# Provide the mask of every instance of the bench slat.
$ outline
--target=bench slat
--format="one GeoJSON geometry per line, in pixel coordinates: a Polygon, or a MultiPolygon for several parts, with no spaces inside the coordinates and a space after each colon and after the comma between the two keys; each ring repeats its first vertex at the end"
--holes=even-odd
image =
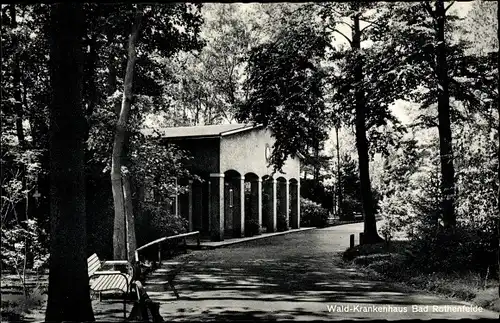
{"type": "Polygon", "coordinates": [[[125,286],[127,285],[127,279],[122,276],[118,276],[113,285],[113,288],[115,288],[123,291],[125,286]]]}
{"type": "Polygon", "coordinates": [[[100,265],[99,263],[95,263],[90,265],[89,264],[88,272],[89,276],[93,275],[94,273],[100,269],[100,265]]]}
{"type": "Polygon", "coordinates": [[[96,253],[92,254],[89,258],[88,256],[88,262],[95,261],[97,259],[98,261],[98,257],[96,253]]]}
{"type": "Polygon", "coordinates": [[[128,291],[127,290],[127,283],[125,279],[121,279],[123,280],[120,280],[118,284],[118,288],[124,292],[128,291]]]}
{"type": "Polygon", "coordinates": [[[97,291],[98,291],[102,290],[101,286],[103,285],[105,276],[98,276],[96,278],[91,286],[91,289],[97,291]]]}
{"type": "MultiPolygon", "coordinates": [[[[93,253],[87,260],[90,289],[93,292],[116,291],[121,291],[123,294],[123,305],[124,317],[126,317],[126,295],[129,291],[129,287],[132,282],[132,276],[128,274],[122,274],[118,271],[109,271],[105,272],[101,270],[103,265],[99,259],[96,253],[93,253]]],[[[131,268],[132,270],[131,264],[126,261],[108,261],[108,265],[123,265],[127,264],[129,267],[129,273],[131,268]]]]}
{"type": "Polygon", "coordinates": [[[127,292],[128,282],[130,279],[127,274],[127,278],[121,275],[101,275],[103,276],[98,276],[91,286],[92,290],[97,292],[102,291],[119,290],[123,292],[127,292]]]}
{"type": "Polygon", "coordinates": [[[118,275],[112,275],[110,276],[103,276],[107,278],[106,280],[105,278],[105,283],[102,288],[104,289],[102,290],[109,290],[113,289],[116,284],[114,283],[117,281],[118,275]]]}
{"type": "Polygon", "coordinates": [[[88,265],[88,272],[89,276],[93,275],[100,267],[100,261],[97,255],[95,253],[89,257],[87,261],[88,265]]]}
{"type": "Polygon", "coordinates": [[[111,276],[98,276],[95,283],[92,287],[95,291],[103,291],[107,289],[105,288],[108,283],[111,276]]]}
{"type": "Polygon", "coordinates": [[[90,273],[90,271],[94,271],[97,270],[95,269],[100,267],[100,263],[98,260],[97,262],[89,263],[88,264],[88,269],[90,273]]]}

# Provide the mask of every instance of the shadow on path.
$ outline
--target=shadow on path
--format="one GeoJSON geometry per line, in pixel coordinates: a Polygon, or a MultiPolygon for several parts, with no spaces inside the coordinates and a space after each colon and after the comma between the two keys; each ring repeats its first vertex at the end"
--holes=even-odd
{"type": "Polygon", "coordinates": [[[361,272],[342,264],[340,251],[348,241],[340,230],[315,230],[306,232],[254,241],[222,249],[196,251],[189,255],[183,271],[177,276],[175,284],[181,299],[176,300],[160,270],[149,275],[146,284],[147,293],[155,301],[160,302],[160,313],[165,320],[210,320],[222,321],[245,320],[326,320],[347,318],[351,319],[460,318],[499,317],[493,313],[453,313],[449,311],[439,312],[432,307],[464,303],[423,294],[405,292],[402,288],[380,281],[368,280],[361,272]],[[414,305],[420,305],[419,309],[424,310],[428,306],[428,312],[414,312],[414,305]]]}

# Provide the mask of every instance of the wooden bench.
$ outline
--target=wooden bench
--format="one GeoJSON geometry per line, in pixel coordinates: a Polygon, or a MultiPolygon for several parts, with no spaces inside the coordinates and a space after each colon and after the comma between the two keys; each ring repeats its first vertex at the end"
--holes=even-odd
{"type": "Polygon", "coordinates": [[[123,297],[123,305],[124,315],[126,318],[126,302],[128,293],[131,292],[133,273],[134,273],[133,268],[129,262],[125,260],[111,261],[105,261],[101,262],[95,253],[88,258],[88,272],[91,292],[99,294],[99,301],[101,301],[102,292],[121,292],[123,297]],[[115,268],[120,266],[125,268],[125,270],[116,270],[115,268]],[[112,267],[106,271],[106,267],[112,267]]]}

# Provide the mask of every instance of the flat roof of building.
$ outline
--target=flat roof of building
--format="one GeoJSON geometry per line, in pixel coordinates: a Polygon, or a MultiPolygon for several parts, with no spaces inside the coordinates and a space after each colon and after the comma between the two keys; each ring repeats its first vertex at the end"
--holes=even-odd
{"type": "Polygon", "coordinates": [[[145,136],[158,136],[165,139],[170,138],[197,138],[220,137],[251,130],[263,126],[258,124],[246,124],[238,123],[236,124],[210,125],[200,126],[167,127],[156,129],[143,129],[142,132],[145,136]]]}

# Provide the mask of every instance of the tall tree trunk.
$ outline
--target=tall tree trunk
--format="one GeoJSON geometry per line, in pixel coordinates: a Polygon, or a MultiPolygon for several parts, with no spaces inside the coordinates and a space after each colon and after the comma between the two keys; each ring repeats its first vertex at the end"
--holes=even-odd
{"type": "MultiPolygon", "coordinates": [[[[15,122],[17,139],[22,152],[26,152],[26,143],[23,126],[23,119],[24,115],[23,112],[21,80],[20,59],[20,50],[17,32],[15,31],[12,38],[12,42],[14,50],[13,75],[13,93],[15,102],[14,106],[16,117],[15,122]]],[[[28,206],[29,194],[26,193],[26,199],[16,206],[16,214],[21,215],[21,218],[17,218],[18,221],[28,220],[28,206]]],[[[12,29],[16,30],[17,26],[17,18],[16,7],[15,3],[10,5],[11,25],[12,29]]],[[[26,191],[27,187],[26,169],[26,165],[20,169],[20,176],[22,183],[22,190],[26,191]]]]}
{"type": "MultiPolygon", "coordinates": [[[[14,50],[13,80],[14,94],[15,103],[16,121],[16,127],[17,137],[19,144],[22,149],[26,149],[26,143],[23,128],[23,110],[22,101],[21,82],[20,59],[20,53],[19,40],[16,32],[14,32],[12,41],[14,50]]],[[[15,30],[17,27],[17,21],[15,4],[11,4],[10,10],[12,27],[15,30]]]]}
{"type": "Polygon", "coordinates": [[[126,239],[126,203],[124,199],[123,187],[121,169],[124,152],[127,127],[133,94],[132,90],[134,70],[136,58],[136,45],[140,30],[140,26],[142,18],[142,6],[138,5],[135,19],[129,39],[128,46],[128,58],[124,82],[124,88],[121,108],[116,126],[113,148],[111,172],[111,179],[115,213],[113,239],[113,249],[114,259],[128,259],[126,247],[127,246],[126,239]]]}
{"type": "Polygon", "coordinates": [[[133,206],[130,174],[128,173],[124,173],[122,178],[123,186],[123,190],[125,203],[126,221],[127,243],[127,251],[128,259],[131,263],[135,261],[135,251],[137,248],[137,244],[135,230],[135,219],[133,211],[134,210],[133,206]]]}
{"type": "Polygon", "coordinates": [[[319,179],[320,170],[319,153],[319,141],[316,141],[314,144],[314,149],[313,147],[314,153],[314,158],[315,160],[313,166],[313,180],[315,187],[318,185],[319,179]]]}
{"type": "MultiPolygon", "coordinates": [[[[364,89],[362,84],[363,80],[363,58],[360,52],[361,36],[359,13],[352,18],[354,23],[352,37],[352,48],[356,56],[356,61],[354,69],[355,87],[355,112],[356,144],[358,153],[361,196],[364,214],[364,243],[374,243],[382,241],[382,239],[377,232],[375,215],[373,207],[373,202],[369,171],[369,165],[368,142],[366,136],[366,109],[364,89]]],[[[359,4],[355,4],[356,9],[359,9],[359,4]]]]}
{"type": "Polygon", "coordinates": [[[84,34],[83,25],[84,15],[81,4],[73,3],[52,4],[50,27],[50,62],[52,97],[50,108],[50,128],[51,226],[48,299],[45,320],[51,322],[74,321],[94,321],[90,298],[86,248],[86,229],[84,167],[84,149],[85,121],[82,104],[82,38],[84,34]]]}
{"type": "Polygon", "coordinates": [[[455,186],[452,143],[452,137],[450,119],[450,109],[448,69],[446,54],[445,33],[445,23],[446,15],[443,0],[436,1],[437,37],[437,66],[438,88],[438,117],[439,123],[438,128],[440,140],[441,180],[443,223],[445,228],[452,228],[456,225],[455,210],[455,186]]]}
{"type": "MultiPolygon", "coordinates": [[[[133,213],[134,207],[133,208],[132,194],[130,182],[130,176],[126,167],[128,164],[128,153],[130,133],[126,129],[123,142],[123,149],[120,163],[123,166],[121,174],[121,192],[117,192],[123,196],[124,227],[125,233],[124,239],[126,247],[127,260],[134,262],[135,260],[135,251],[137,248],[135,230],[135,221],[133,213]]],[[[110,96],[114,94],[116,90],[117,77],[115,64],[114,63],[114,59],[110,59],[108,81],[108,91],[110,96]]],[[[121,109],[121,105],[119,101],[115,101],[114,108],[118,120],[121,109]]]]}
{"type": "MultiPolygon", "coordinates": [[[[497,233],[499,241],[498,240],[499,245],[497,258],[498,268],[498,275],[500,275],[500,143],[499,141],[497,149],[498,169],[497,168],[498,182],[497,205],[498,210],[497,217],[497,233]]],[[[497,128],[497,133],[500,140],[500,79],[497,84],[497,110],[499,118],[497,128]]],[[[499,43],[500,45],[500,3],[497,2],[497,34],[499,43]]],[[[500,71],[500,52],[497,55],[497,70],[500,71]]],[[[500,298],[500,283],[498,289],[498,294],[500,298]]]]}
{"type": "Polygon", "coordinates": [[[199,98],[198,98],[196,106],[196,110],[194,124],[196,127],[199,123],[199,112],[201,108],[201,103],[199,98]]]}
{"type": "Polygon", "coordinates": [[[135,222],[134,211],[131,186],[131,177],[127,167],[130,165],[129,156],[129,144],[131,135],[130,131],[126,131],[125,136],[123,153],[121,162],[123,167],[125,165],[124,171],[125,170],[122,174],[122,188],[125,204],[125,212],[126,240],[128,260],[131,262],[135,262],[135,251],[137,248],[135,228],[135,222]]]}

